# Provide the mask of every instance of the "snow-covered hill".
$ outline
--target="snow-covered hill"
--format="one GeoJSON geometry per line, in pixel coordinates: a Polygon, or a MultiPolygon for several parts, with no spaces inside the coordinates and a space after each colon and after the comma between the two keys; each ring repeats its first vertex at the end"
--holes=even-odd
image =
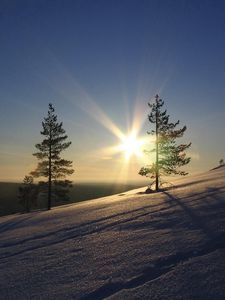
{"type": "Polygon", "coordinates": [[[145,188],[78,204],[54,208],[50,211],[34,212],[29,214],[0,217],[0,299],[162,299],[225,299],[225,166],[201,175],[176,181],[176,188],[156,194],[145,195],[141,193],[145,188]]]}

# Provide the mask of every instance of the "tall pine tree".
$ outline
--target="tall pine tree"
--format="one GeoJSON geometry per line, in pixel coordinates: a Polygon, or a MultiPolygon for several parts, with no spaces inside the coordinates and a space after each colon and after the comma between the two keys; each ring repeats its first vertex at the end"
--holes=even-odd
{"type": "Polygon", "coordinates": [[[144,167],[143,166],[139,172],[140,175],[150,177],[155,179],[155,190],[158,191],[159,189],[161,176],[170,175],[187,175],[188,173],[182,170],[179,170],[179,168],[189,163],[191,158],[186,156],[185,150],[191,146],[191,143],[187,144],[176,145],[176,139],[182,137],[186,130],[186,126],[184,126],[180,129],[176,129],[180,122],[173,123],[169,122],[169,116],[166,110],[162,110],[164,103],[160,97],[156,94],[154,103],[148,103],[151,110],[148,116],[149,122],[155,125],[153,130],[147,133],[151,135],[155,136],[155,148],[151,152],[155,152],[155,162],[150,166],[144,167]]]}
{"type": "Polygon", "coordinates": [[[47,186],[48,199],[48,203],[47,207],[49,211],[51,209],[53,194],[55,199],[58,197],[67,197],[68,192],[68,188],[71,187],[71,181],[65,179],[67,175],[71,175],[74,171],[72,168],[72,161],[66,160],[60,157],[61,152],[67,149],[72,143],[66,141],[68,137],[65,133],[65,131],[62,127],[63,123],[62,122],[58,123],[57,119],[57,115],[54,114],[55,110],[51,103],[49,105],[48,115],[42,123],[43,131],[42,129],[41,133],[44,137],[43,141],[35,145],[38,151],[33,154],[39,160],[36,170],[30,173],[35,177],[43,177],[47,178],[47,182],[40,182],[40,187],[44,187],[47,186]]]}

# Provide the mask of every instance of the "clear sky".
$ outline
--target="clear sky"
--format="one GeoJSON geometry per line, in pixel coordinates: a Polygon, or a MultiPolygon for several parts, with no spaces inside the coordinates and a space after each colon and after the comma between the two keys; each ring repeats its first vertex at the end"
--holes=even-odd
{"type": "MultiPolygon", "coordinates": [[[[66,158],[73,160],[75,171],[72,180],[143,180],[137,173],[142,166],[151,161],[147,156],[132,156],[128,162],[125,158],[123,152],[113,152],[108,148],[121,143],[118,132],[128,136],[134,123],[139,132],[137,138],[147,137],[146,131],[149,125],[147,121],[148,108],[147,103],[157,92],[164,100],[172,121],[178,119],[188,127],[184,140],[193,142],[190,151],[192,161],[188,169],[191,173],[205,171],[217,165],[220,158],[225,158],[225,1],[179,0],[134,0],[26,0],[1,0],[0,6],[0,180],[22,180],[24,176],[36,166],[36,159],[31,155],[35,150],[34,144],[42,140],[40,133],[42,120],[47,113],[48,103],[52,102],[61,121],[72,143],[71,147],[64,154],[66,158]]],[[[152,147],[150,142],[145,148],[152,147]]]]}

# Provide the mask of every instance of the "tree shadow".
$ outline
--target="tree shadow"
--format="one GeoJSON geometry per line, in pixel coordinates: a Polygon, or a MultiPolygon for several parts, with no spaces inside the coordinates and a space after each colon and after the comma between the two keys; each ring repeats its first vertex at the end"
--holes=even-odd
{"type": "Polygon", "coordinates": [[[33,213],[28,213],[26,217],[19,218],[19,220],[12,221],[11,219],[8,221],[4,222],[1,224],[0,225],[0,233],[6,232],[10,230],[11,230],[16,227],[17,228],[19,228],[21,224],[25,223],[25,222],[33,217],[33,213]]]}
{"type": "Polygon", "coordinates": [[[177,205],[181,208],[194,224],[196,228],[200,229],[207,237],[207,238],[211,240],[215,240],[218,236],[218,232],[217,232],[210,227],[207,221],[211,214],[209,214],[203,217],[201,214],[202,210],[204,213],[204,209],[201,205],[196,208],[190,207],[187,203],[195,203],[196,201],[203,200],[206,205],[205,207],[209,212],[213,209],[216,209],[215,213],[222,208],[225,212],[225,202],[223,197],[219,196],[222,193],[220,188],[207,188],[203,193],[199,194],[200,193],[190,195],[181,199],[178,197],[173,195],[167,191],[163,192],[168,198],[173,205],[177,205]],[[194,196],[198,196],[198,198],[187,202],[186,200],[189,198],[193,198],[194,196]],[[205,199],[210,196],[212,198],[211,201],[205,199]],[[215,205],[215,201],[217,202],[215,205]]]}

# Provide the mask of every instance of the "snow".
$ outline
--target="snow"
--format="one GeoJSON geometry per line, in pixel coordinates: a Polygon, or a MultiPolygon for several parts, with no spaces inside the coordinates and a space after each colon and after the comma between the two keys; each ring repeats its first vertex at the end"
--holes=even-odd
{"type": "Polygon", "coordinates": [[[143,194],[144,188],[95,200],[54,208],[50,211],[33,212],[29,214],[0,217],[0,299],[162,299],[225,299],[225,166],[200,175],[176,180],[174,188],[164,192],[149,194],[143,194]]]}

